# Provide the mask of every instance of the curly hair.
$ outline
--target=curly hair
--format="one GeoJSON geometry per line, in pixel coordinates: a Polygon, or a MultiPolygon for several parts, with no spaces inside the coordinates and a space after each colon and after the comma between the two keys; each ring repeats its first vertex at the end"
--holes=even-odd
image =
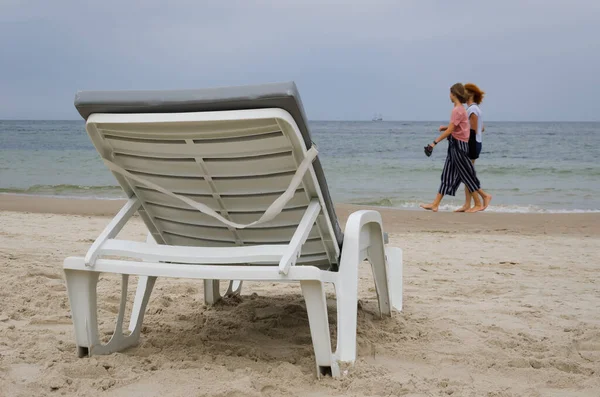
{"type": "Polygon", "coordinates": [[[481,90],[478,86],[472,83],[468,83],[463,86],[466,90],[468,95],[473,97],[473,101],[478,104],[481,104],[485,94],[485,92],[481,90]]]}

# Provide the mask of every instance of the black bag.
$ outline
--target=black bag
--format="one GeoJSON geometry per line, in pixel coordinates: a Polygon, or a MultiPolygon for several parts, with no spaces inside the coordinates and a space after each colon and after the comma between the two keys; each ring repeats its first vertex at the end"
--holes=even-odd
{"type": "Polygon", "coordinates": [[[428,158],[429,157],[430,157],[433,151],[433,146],[429,145],[428,145],[424,147],[424,152],[428,158]]]}

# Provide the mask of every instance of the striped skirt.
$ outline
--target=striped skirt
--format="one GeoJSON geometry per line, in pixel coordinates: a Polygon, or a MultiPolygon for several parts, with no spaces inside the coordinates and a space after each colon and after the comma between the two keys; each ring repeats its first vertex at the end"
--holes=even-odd
{"type": "Polygon", "coordinates": [[[450,136],[448,139],[448,151],[447,156],[441,177],[441,184],[439,190],[439,194],[454,196],[461,182],[464,183],[471,192],[475,192],[481,188],[480,183],[476,175],[475,169],[469,157],[469,149],[468,142],[459,141],[450,136]]]}

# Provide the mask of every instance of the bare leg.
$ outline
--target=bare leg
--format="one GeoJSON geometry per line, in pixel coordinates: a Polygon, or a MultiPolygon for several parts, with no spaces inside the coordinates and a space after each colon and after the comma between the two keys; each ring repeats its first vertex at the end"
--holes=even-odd
{"type": "MultiPolygon", "coordinates": [[[[455,212],[476,212],[480,210],[481,204],[477,195],[473,195],[473,193],[468,189],[466,185],[465,186],[465,202],[462,207],[456,210],[455,212]],[[471,199],[475,200],[474,201],[474,207],[471,207],[471,199]],[[480,209],[475,209],[478,208],[480,209]]],[[[474,165],[476,160],[472,159],[471,160],[472,164],[474,165]]]]}
{"type": "Polygon", "coordinates": [[[486,210],[489,205],[492,199],[492,196],[481,189],[476,192],[482,197],[483,203],[481,211],[486,210]]]}
{"type": "Polygon", "coordinates": [[[472,194],[466,186],[465,187],[465,202],[462,207],[461,207],[454,211],[457,212],[463,212],[467,211],[471,208],[470,205],[472,194]]]}
{"type": "MultiPolygon", "coordinates": [[[[474,202],[474,206],[464,212],[471,213],[478,212],[483,210],[485,209],[483,204],[482,203],[478,194],[472,194],[472,197],[474,202]]],[[[480,194],[482,193],[477,192],[480,194]]]]}
{"type": "MultiPolygon", "coordinates": [[[[474,202],[474,206],[470,208],[470,197],[468,202],[468,206],[469,208],[464,212],[471,213],[478,212],[484,210],[483,204],[482,203],[478,195],[479,194],[475,194],[471,193],[471,196],[474,202]]],[[[475,160],[471,160],[472,164],[475,165],[475,160]]]]}
{"type": "Polygon", "coordinates": [[[464,212],[471,213],[478,212],[483,210],[485,209],[484,206],[480,200],[478,194],[473,194],[472,196],[475,203],[474,206],[464,212]]]}
{"type": "Polygon", "coordinates": [[[427,210],[432,210],[430,211],[436,212],[438,211],[439,205],[443,197],[444,196],[440,193],[439,192],[436,196],[435,200],[430,204],[420,204],[421,208],[423,208],[427,210]]]}

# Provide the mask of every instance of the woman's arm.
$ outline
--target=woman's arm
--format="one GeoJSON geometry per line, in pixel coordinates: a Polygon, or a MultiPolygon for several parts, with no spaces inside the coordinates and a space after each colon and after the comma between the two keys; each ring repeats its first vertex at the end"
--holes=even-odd
{"type": "Polygon", "coordinates": [[[450,121],[447,127],[443,126],[440,127],[440,131],[442,132],[439,136],[439,137],[435,139],[433,143],[428,145],[429,146],[433,148],[434,147],[443,140],[445,139],[452,134],[455,128],[455,126],[453,122],[454,118],[454,108],[451,114],[450,121]]]}
{"type": "Polygon", "coordinates": [[[451,135],[455,128],[454,124],[450,123],[447,128],[444,132],[442,132],[438,138],[434,140],[434,146],[438,143],[445,139],[449,136],[451,135]]]}
{"type": "Polygon", "coordinates": [[[469,118],[470,125],[470,129],[477,131],[478,120],[478,116],[474,113],[472,113],[469,118]]]}

